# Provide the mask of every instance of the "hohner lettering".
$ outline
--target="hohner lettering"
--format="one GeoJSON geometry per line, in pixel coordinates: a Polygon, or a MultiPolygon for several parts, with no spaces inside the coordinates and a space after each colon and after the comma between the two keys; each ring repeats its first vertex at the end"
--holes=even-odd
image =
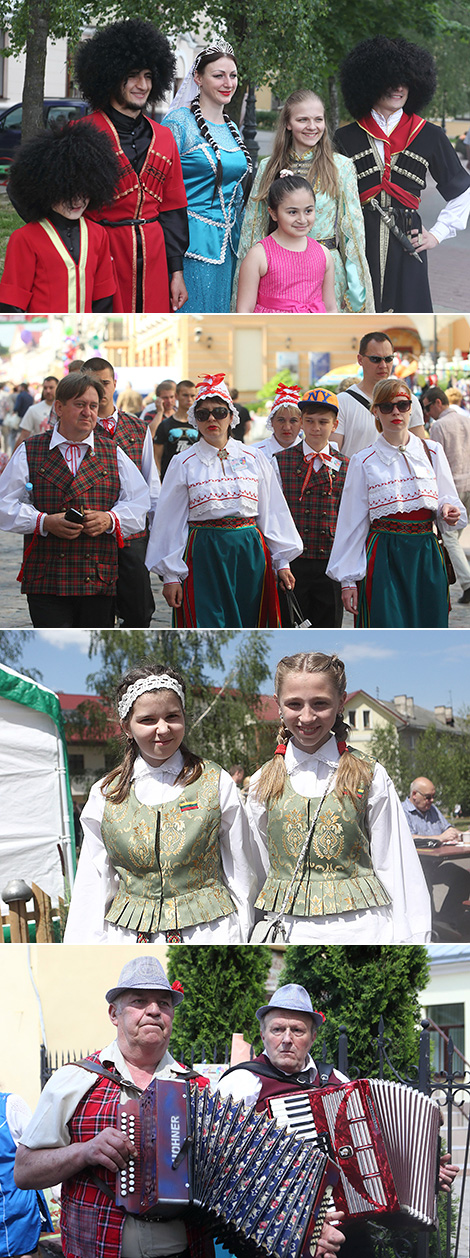
{"type": "Polygon", "coordinates": [[[239,1258],[254,1258],[268,1254],[274,1258],[298,1258],[316,1235],[315,1225],[327,1187],[337,1181],[337,1170],[323,1151],[279,1127],[274,1119],[226,1099],[186,1083],[155,1080],[139,1099],[120,1106],[121,1130],[131,1133],[140,1154],[117,1178],[116,1202],[128,1212],[160,1218],[182,1215],[190,1204],[196,1217],[239,1258]]]}

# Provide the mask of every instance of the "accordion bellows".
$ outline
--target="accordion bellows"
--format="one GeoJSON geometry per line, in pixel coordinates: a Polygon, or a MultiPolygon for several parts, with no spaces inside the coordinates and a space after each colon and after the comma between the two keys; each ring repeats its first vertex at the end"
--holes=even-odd
{"type": "Polygon", "coordinates": [[[264,1113],[257,1113],[254,1106],[244,1107],[198,1086],[155,1080],[140,1099],[120,1106],[121,1129],[129,1133],[139,1148],[139,1158],[117,1176],[116,1203],[130,1212],[160,1218],[180,1216],[190,1209],[196,1219],[239,1258],[255,1258],[259,1253],[277,1258],[298,1258],[308,1239],[313,1235],[317,1219],[321,1226],[326,1189],[337,1180],[337,1172],[325,1151],[296,1137],[264,1113]]]}

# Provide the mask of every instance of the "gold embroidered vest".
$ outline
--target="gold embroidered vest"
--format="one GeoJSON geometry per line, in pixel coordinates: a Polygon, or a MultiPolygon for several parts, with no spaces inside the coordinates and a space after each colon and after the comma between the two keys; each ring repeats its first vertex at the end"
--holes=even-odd
{"type": "Polygon", "coordinates": [[[132,784],[128,797],[120,805],[106,800],[101,831],[106,850],[120,880],[119,890],[106,915],[106,920],[135,931],[156,932],[198,925],[231,914],[236,907],[223,881],[219,842],[220,810],[218,787],[221,767],[206,761],[203,773],[197,781],[185,787],[178,799],[156,806],[139,803],[132,784]]]}
{"type": "MultiPolygon", "coordinates": [[[[320,811],[312,838],[292,890],[285,912],[293,916],[312,917],[356,911],[389,904],[390,897],[373,870],[366,824],[367,792],[361,787],[357,794],[357,809],[348,795],[337,796],[334,790],[326,796],[320,811]]],[[[279,912],[293,875],[294,869],[319,802],[319,798],[312,799],[296,794],[288,777],[282,796],[268,805],[268,837],[270,868],[267,880],[256,903],[257,908],[279,912]]],[[[372,766],[374,762],[368,757],[360,756],[372,766]]]]}

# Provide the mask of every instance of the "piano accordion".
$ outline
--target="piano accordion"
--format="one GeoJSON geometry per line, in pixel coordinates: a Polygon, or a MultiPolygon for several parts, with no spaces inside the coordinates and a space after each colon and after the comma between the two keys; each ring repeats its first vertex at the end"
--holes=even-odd
{"type": "Polygon", "coordinates": [[[296,1134],[316,1144],[329,1154],[339,1168],[339,1179],[333,1190],[334,1205],[352,1219],[381,1217],[389,1224],[404,1222],[426,1228],[435,1227],[437,1220],[437,1187],[439,1164],[439,1137],[440,1115],[437,1102],[411,1088],[395,1082],[362,1079],[340,1085],[272,1097],[267,1104],[269,1113],[296,1134]]]}
{"type": "Polygon", "coordinates": [[[155,1218],[186,1217],[188,1222],[197,1221],[240,1258],[254,1258],[265,1253],[280,1258],[297,1258],[309,1243],[314,1243],[322,1224],[327,1201],[326,1191],[337,1178],[337,1171],[323,1150],[279,1126],[275,1118],[232,1101],[197,1085],[155,1079],[141,1097],[119,1105],[119,1127],[137,1146],[139,1155],[117,1174],[116,1203],[128,1212],[155,1218]]]}

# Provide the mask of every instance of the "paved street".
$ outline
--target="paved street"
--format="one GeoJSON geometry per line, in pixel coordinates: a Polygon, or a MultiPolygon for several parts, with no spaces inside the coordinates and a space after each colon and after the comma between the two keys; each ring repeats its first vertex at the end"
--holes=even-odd
{"type": "MultiPolygon", "coordinates": [[[[0,628],[31,628],[26,598],[21,592],[16,577],[20,569],[22,560],[22,540],[18,535],[0,532],[0,628]]],[[[161,582],[153,573],[152,578],[152,587],[157,607],[152,622],[152,628],[169,628],[171,624],[171,614],[161,592],[161,582]]],[[[457,583],[452,589],[451,594],[452,609],[449,623],[452,628],[470,628],[470,604],[460,606],[457,601],[462,591],[457,583]]],[[[342,628],[353,628],[353,617],[345,614],[342,628]]],[[[470,560],[470,526],[465,532],[465,538],[467,554],[470,560]]]]}

